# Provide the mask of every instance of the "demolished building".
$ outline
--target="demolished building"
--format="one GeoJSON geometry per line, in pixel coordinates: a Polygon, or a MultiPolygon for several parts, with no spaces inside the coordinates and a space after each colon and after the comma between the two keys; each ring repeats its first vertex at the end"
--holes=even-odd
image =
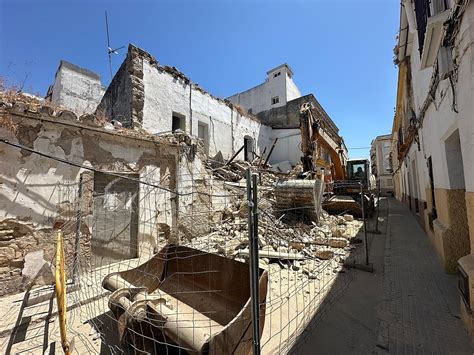
{"type": "MultiPolygon", "coordinates": [[[[347,151],[335,125],[312,95],[298,97],[299,91],[294,83],[290,85],[293,96],[287,95],[278,107],[252,114],[238,104],[212,96],[175,68],[161,65],[149,53],[129,44],[128,55],[105,92],[97,74],[62,60],[44,102],[27,96],[4,92],[1,98],[2,122],[1,132],[2,144],[0,213],[3,219],[25,223],[39,232],[63,223],[60,219],[78,209],[74,204],[80,183],[84,202],[81,234],[87,246],[81,249],[89,255],[83,259],[93,267],[92,248],[100,255],[100,234],[110,233],[107,238],[115,240],[115,245],[108,245],[109,249],[122,245],[116,259],[131,258],[150,255],[156,250],[157,234],[171,238],[190,235],[201,235],[209,231],[209,220],[215,212],[224,210],[228,203],[225,196],[211,197],[213,193],[222,191],[222,182],[216,183],[206,168],[207,158],[221,155],[225,161],[233,156],[238,160],[254,161],[256,156],[274,163],[285,161],[297,164],[299,106],[310,101],[315,112],[322,117],[320,149],[331,151],[320,155],[329,172],[336,163],[344,160],[347,151]],[[113,238],[115,231],[107,231],[107,220],[100,221],[101,211],[108,208],[122,209],[121,219],[125,229],[113,238]],[[98,201],[106,187],[113,200],[98,201]],[[206,191],[207,197],[195,197],[195,191],[206,191]],[[201,217],[198,212],[203,208],[212,212],[201,217]],[[154,191],[159,187],[159,193],[147,191],[147,186],[154,191]],[[122,177],[114,188],[113,180],[122,177]],[[93,233],[99,239],[90,241],[93,233]],[[270,157],[273,145],[276,153],[270,157]]],[[[21,282],[18,274],[29,251],[41,247],[35,233],[28,234],[27,247],[20,247],[15,241],[27,235],[10,232],[27,227],[4,222],[2,236],[2,263],[8,275],[9,289],[15,289],[21,282]]],[[[53,249],[46,248],[45,258],[52,258],[53,249]]],[[[241,166],[239,171],[234,181],[243,177],[241,166]]],[[[53,245],[49,239],[45,239],[45,245],[53,245]]]]}
{"type": "MultiPolygon", "coordinates": [[[[254,114],[237,104],[213,96],[192,82],[175,68],[160,65],[152,56],[130,44],[126,59],[102,97],[99,78],[78,67],[62,62],[45,101],[9,91],[0,94],[0,176],[0,296],[25,290],[28,296],[31,285],[51,284],[52,261],[55,256],[55,235],[64,235],[67,274],[77,281],[78,290],[68,301],[78,300],[82,322],[92,325],[105,345],[112,329],[97,323],[101,316],[117,309],[113,300],[141,302],[140,298],[115,297],[122,289],[108,283],[117,270],[141,287],[151,280],[153,284],[147,291],[160,307],[167,307],[166,315],[183,316],[183,294],[192,314],[200,317],[201,324],[175,326],[171,319],[166,319],[179,341],[148,338],[153,347],[160,346],[164,349],[178,345],[184,329],[193,336],[200,333],[204,342],[211,333],[231,320],[230,315],[240,315],[243,300],[248,311],[248,264],[250,257],[248,215],[244,173],[248,167],[261,175],[257,194],[259,213],[257,228],[260,270],[269,277],[269,285],[262,284],[261,290],[268,292],[268,299],[261,297],[261,306],[269,326],[261,328],[262,346],[272,352],[291,344],[290,340],[322,305],[318,302],[327,295],[350,255],[360,241],[357,234],[363,223],[348,215],[336,217],[322,213],[319,223],[304,223],[293,217],[305,209],[280,210],[274,188],[277,181],[296,177],[297,168],[290,174],[271,172],[263,161],[297,163],[300,106],[309,102],[314,115],[318,115],[318,155],[329,173],[344,161],[347,151],[335,125],[312,95],[296,97],[280,106],[254,114]],[[155,286],[162,282],[159,269],[148,269],[148,263],[160,258],[164,250],[192,250],[192,258],[186,260],[188,269],[183,269],[183,261],[173,261],[175,268],[163,273],[171,288],[160,287],[158,300],[155,286]],[[233,293],[240,293],[240,306],[219,295],[214,284],[202,289],[211,274],[225,280],[233,293]],[[231,279],[214,261],[229,260],[240,269],[231,279]],[[31,259],[41,260],[42,280],[30,279],[31,259]],[[206,304],[200,301],[205,294],[219,299],[221,312],[215,312],[217,302],[206,304]],[[207,260],[200,269],[194,264],[197,256],[207,260]],[[290,319],[284,314],[296,308],[297,316],[290,319]],[[131,275],[133,268],[141,264],[139,276],[131,275]],[[281,340],[281,332],[288,332],[288,339],[281,340]],[[235,281],[242,291],[233,289],[235,281]]],[[[120,317],[111,321],[123,330],[133,325],[120,317]]],[[[248,331],[249,318],[246,314],[246,343],[251,344],[248,331]]],[[[172,256],[171,260],[186,259],[181,254],[172,256]]],[[[238,338],[236,344],[244,343],[238,338]]]]}

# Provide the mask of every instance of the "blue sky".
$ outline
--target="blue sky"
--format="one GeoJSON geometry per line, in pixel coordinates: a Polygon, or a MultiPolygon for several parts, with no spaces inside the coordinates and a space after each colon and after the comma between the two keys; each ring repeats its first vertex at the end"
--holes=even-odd
{"type": "MultiPolygon", "coordinates": [[[[195,82],[217,96],[226,97],[261,83],[265,79],[266,71],[286,61],[293,69],[295,81],[303,94],[313,93],[338,126],[349,148],[368,147],[375,136],[390,132],[394,112],[397,72],[392,60],[399,19],[399,0],[337,0],[275,1],[263,0],[225,1],[48,1],[0,0],[0,75],[10,84],[18,85],[27,77],[24,87],[26,91],[44,94],[51,83],[60,60],[64,59],[99,73],[105,86],[110,80],[107,57],[104,11],[108,11],[112,47],[133,43],[151,53],[163,64],[176,66],[195,82]]],[[[351,158],[368,157],[369,149],[350,150],[351,158]]],[[[117,70],[127,50],[123,50],[113,58],[113,69],[117,70]]]]}

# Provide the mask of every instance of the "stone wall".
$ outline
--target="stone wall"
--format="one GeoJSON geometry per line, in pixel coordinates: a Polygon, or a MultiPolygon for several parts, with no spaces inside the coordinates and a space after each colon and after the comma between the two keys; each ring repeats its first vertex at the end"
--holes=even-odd
{"type": "Polygon", "coordinates": [[[133,120],[132,119],[132,110],[131,106],[132,98],[132,90],[131,79],[129,74],[130,66],[130,59],[127,54],[127,57],[120,67],[106,91],[100,103],[97,108],[96,113],[97,115],[101,115],[107,120],[115,120],[121,122],[124,127],[132,127],[133,120]]]}
{"type": "Polygon", "coordinates": [[[465,194],[465,190],[453,190],[441,189],[435,188],[435,194],[437,214],[438,218],[433,221],[435,243],[438,253],[443,260],[446,271],[454,273],[457,272],[457,263],[460,258],[470,253],[469,226],[468,228],[465,194]]]}

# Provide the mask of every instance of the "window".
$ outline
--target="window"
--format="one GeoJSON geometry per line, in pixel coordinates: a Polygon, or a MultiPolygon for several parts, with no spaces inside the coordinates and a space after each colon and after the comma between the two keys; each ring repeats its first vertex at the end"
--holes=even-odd
{"type": "Polygon", "coordinates": [[[447,5],[446,1],[448,0],[431,0],[431,10],[433,15],[435,15],[446,10],[447,9],[447,5]]]}
{"type": "MultiPolygon", "coordinates": [[[[420,57],[422,56],[427,27],[429,24],[428,18],[433,17],[443,12],[448,8],[447,4],[447,0],[415,0],[415,9],[418,37],[420,57]]],[[[432,36],[428,35],[428,40],[431,41],[431,37],[432,36]]],[[[431,23],[431,27],[434,25],[431,23]]]]}
{"type": "Polygon", "coordinates": [[[173,112],[172,119],[172,131],[180,130],[185,131],[185,116],[177,113],[173,112]]]}
{"type": "Polygon", "coordinates": [[[425,35],[428,19],[431,16],[429,0],[415,0],[415,8],[417,27],[418,35],[419,51],[421,56],[423,49],[425,35]]]}
{"type": "Polygon", "coordinates": [[[357,163],[349,166],[349,178],[351,179],[364,180],[365,178],[365,164],[363,163],[357,163]]]}
{"type": "Polygon", "coordinates": [[[441,79],[445,79],[451,73],[453,69],[452,48],[450,47],[443,46],[439,48],[438,59],[438,64],[439,72],[441,79]]]}
{"type": "Polygon", "coordinates": [[[445,146],[447,167],[450,186],[451,189],[461,189],[465,190],[465,182],[463,160],[460,138],[459,132],[457,129],[445,142],[445,146]]]}
{"type": "Polygon", "coordinates": [[[244,139],[244,160],[249,162],[253,161],[253,154],[254,156],[253,147],[253,141],[252,137],[248,136],[245,136],[244,139]]]}
{"type": "Polygon", "coordinates": [[[208,154],[209,152],[209,136],[208,131],[209,133],[209,128],[208,124],[198,121],[198,138],[202,139],[204,144],[205,153],[208,154]]]}
{"type": "Polygon", "coordinates": [[[277,95],[275,98],[274,96],[271,100],[271,104],[274,105],[278,103],[279,103],[279,98],[277,95]]]}
{"type": "Polygon", "coordinates": [[[274,73],[273,77],[275,78],[281,75],[281,72],[276,72],[278,73],[274,73]]]}

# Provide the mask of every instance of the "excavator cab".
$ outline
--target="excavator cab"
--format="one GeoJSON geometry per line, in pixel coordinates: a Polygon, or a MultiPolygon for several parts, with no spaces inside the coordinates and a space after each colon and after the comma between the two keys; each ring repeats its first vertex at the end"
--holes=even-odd
{"type": "Polygon", "coordinates": [[[364,189],[369,189],[370,180],[369,165],[369,161],[366,159],[361,159],[359,160],[348,160],[346,163],[347,175],[347,179],[351,181],[361,181],[364,189]]]}

